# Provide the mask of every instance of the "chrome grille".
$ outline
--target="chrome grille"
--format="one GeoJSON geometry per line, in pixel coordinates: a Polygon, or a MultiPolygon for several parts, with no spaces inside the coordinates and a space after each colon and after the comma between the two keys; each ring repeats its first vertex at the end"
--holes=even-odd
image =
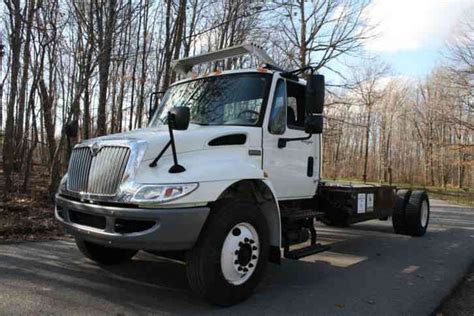
{"type": "Polygon", "coordinates": [[[98,195],[114,195],[116,192],[122,180],[130,155],[130,150],[128,147],[116,146],[102,146],[94,156],[90,147],[80,147],[73,150],[69,164],[67,184],[67,189],[72,192],[83,193],[98,195]]]}

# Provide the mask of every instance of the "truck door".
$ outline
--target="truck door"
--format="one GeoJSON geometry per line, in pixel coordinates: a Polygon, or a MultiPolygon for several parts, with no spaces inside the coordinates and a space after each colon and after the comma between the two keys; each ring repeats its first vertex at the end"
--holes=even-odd
{"type": "Polygon", "coordinates": [[[320,140],[320,135],[314,135],[307,140],[303,140],[286,142],[286,146],[279,148],[278,144],[280,138],[301,138],[309,135],[304,130],[305,111],[304,106],[305,86],[301,84],[280,77],[274,84],[273,100],[263,128],[263,169],[268,175],[273,185],[279,199],[286,199],[309,198],[314,195],[319,178],[320,140]]]}

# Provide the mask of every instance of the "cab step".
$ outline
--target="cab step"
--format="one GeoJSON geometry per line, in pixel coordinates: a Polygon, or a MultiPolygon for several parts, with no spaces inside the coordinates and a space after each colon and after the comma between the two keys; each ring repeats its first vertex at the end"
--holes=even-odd
{"type": "Polygon", "coordinates": [[[322,252],[326,251],[330,249],[330,246],[326,245],[323,245],[318,243],[313,245],[302,248],[289,251],[284,254],[285,258],[290,259],[298,260],[299,259],[305,257],[322,252]]]}

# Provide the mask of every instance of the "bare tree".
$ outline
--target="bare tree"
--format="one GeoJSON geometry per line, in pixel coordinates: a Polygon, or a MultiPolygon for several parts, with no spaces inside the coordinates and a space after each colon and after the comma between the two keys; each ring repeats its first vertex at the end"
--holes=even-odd
{"type": "Polygon", "coordinates": [[[3,43],[3,34],[0,30],[0,130],[3,126],[3,87],[8,75],[7,73],[3,79],[2,78],[3,62],[3,58],[5,54],[4,51],[5,46],[3,43]]]}
{"type": "Polygon", "coordinates": [[[367,27],[364,23],[362,16],[369,2],[351,0],[347,1],[323,0],[308,2],[303,0],[295,1],[276,1],[277,7],[274,13],[276,23],[271,25],[281,32],[273,32],[272,44],[279,48],[293,67],[302,68],[309,66],[319,69],[323,67],[329,68],[329,62],[341,56],[356,52],[364,40],[372,36],[372,28],[367,27]]]}
{"type": "MultiPolygon", "coordinates": [[[[22,75],[19,88],[18,111],[16,120],[15,125],[15,138],[19,140],[23,139],[24,124],[25,110],[25,106],[27,86],[29,74],[30,60],[30,45],[32,34],[31,30],[33,21],[35,6],[35,0],[30,0],[28,4],[27,15],[25,23],[24,30],[26,38],[23,47],[23,56],[22,75]]],[[[15,158],[16,164],[22,161],[23,148],[27,145],[22,143],[19,147],[18,145],[15,152],[15,158]]],[[[20,168],[17,164],[16,169],[20,168]]]]}
{"type": "Polygon", "coordinates": [[[379,101],[382,97],[384,93],[381,80],[388,74],[389,70],[388,66],[380,62],[372,61],[365,64],[360,67],[356,67],[353,71],[352,76],[351,90],[355,96],[355,102],[363,107],[367,115],[366,121],[365,142],[363,176],[363,181],[366,182],[368,177],[367,173],[368,167],[369,144],[372,120],[372,114],[373,108],[379,101]]]}
{"type": "Polygon", "coordinates": [[[106,110],[107,94],[109,78],[109,68],[110,68],[114,37],[116,30],[116,19],[119,10],[117,0],[99,1],[95,0],[95,15],[97,26],[97,40],[99,53],[98,57],[99,77],[99,95],[97,121],[97,135],[105,135],[107,132],[107,123],[106,110]]]}
{"type": "Polygon", "coordinates": [[[12,191],[14,187],[12,177],[14,158],[12,154],[15,150],[14,143],[14,111],[17,93],[18,79],[20,68],[20,59],[16,56],[20,56],[22,44],[21,40],[22,22],[22,9],[19,0],[4,0],[9,13],[10,19],[10,26],[11,30],[10,35],[10,53],[9,55],[11,67],[9,99],[7,106],[7,112],[3,150],[3,165],[5,177],[5,191],[8,192],[12,191]]]}

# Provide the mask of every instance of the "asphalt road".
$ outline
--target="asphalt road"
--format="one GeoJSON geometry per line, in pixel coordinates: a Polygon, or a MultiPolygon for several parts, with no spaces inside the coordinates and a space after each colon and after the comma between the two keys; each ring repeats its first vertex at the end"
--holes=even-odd
{"type": "Polygon", "coordinates": [[[185,275],[184,265],[164,260],[142,252],[130,263],[103,269],[84,258],[70,241],[30,242],[0,245],[0,314],[10,315],[29,314],[89,315],[176,314],[227,314],[264,315],[268,314],[371,315],[430,314],[461,278],[474,258],[474,209],[449,205],[440,201],[432,201],[432,216],[429,230],[423,238],[413,238],[393,234],[390,221],[385,222],[375,221],[355,225],[347,229],[335,229],[323,226],[318,227],[319,236],[323,242],[332,244],[332,251],[308,257],[302,261],[284,260],[281,266],[271,264],[267,272],[268,276],[253,297],[240,305],[225,309],[211,306],[195,297],[190,291],[185,275]]]}

